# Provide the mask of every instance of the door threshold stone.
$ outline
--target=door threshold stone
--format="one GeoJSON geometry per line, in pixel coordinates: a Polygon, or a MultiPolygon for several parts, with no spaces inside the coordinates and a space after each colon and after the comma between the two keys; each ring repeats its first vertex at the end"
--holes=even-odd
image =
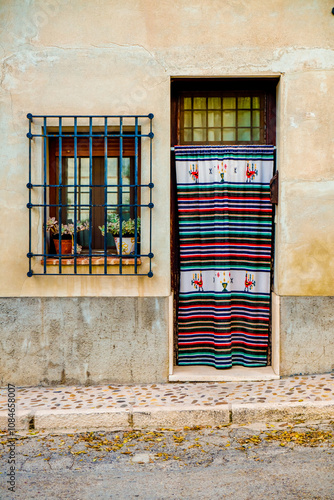
{"type": "Polygon", "coordinates": [[[248,368],[240,366],[235,366],[229,369],[219,370],[209,366],[173,366],[173,373],[169,375],[169,382],[183,382],[190,381],[188,382],[233,381],[237,382],[248,381],[255,381],[276,380],[280,378],[280,376],[274,372],[273,368],[270,366],[254,368],[248,368]]]}

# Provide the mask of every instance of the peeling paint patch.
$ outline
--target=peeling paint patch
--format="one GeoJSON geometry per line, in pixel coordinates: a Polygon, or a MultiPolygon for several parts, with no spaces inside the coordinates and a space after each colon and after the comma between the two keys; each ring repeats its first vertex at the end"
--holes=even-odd
{"type": "Polygon", "coordinates": [[[294,117],[290,117],[290,126],[293,128],[298,128],[298,126],[295,122],[295,121],[294,117]]]}

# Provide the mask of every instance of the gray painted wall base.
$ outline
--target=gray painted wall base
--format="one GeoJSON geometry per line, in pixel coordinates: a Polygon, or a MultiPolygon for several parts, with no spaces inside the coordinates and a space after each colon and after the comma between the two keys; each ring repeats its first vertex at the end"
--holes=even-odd
{"type": "Polygon", "coordinates": [[[95,298],[0,298],[0,382],[2,386],[11,383],[22,386],[37,385],[68,384],[135,383],[166,382],[168,374],[168,298],[139,298],[135,297],[115,298],[95,298]]]}
{"type": "Polygon", "coordinates": [[[323,373],[329,372],[334,369],[334,297],[322,297],[281,297],[280,302],[281,306],[280,311],[280,374],[283,375],[323,373]]]}
{"type": "MultiPolygon", "coordinates": [[[[91,384],[114,383],[124,384],[137,383],[168,382],[168,297],[150,298],[125,297],[109,298],[0,298],[0,385],[11,383],[20,386],[66,384],[91,384]]],[[[334,367],[334,297],[280,297],[280,375],[323,373],[331,371],[334,367]]]]}

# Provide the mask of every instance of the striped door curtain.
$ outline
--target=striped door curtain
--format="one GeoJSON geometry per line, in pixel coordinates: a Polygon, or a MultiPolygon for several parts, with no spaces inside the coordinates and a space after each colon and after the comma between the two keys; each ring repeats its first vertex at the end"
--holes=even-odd
{"type": "Polygon", "coordinates": [[[180,250],[180,283],[178,317],[178,365],[208,365],[221,369],[229,368],[235,365],[254,367],[267,366],[268,337],[270,310],[270,282],[272,223],[272,206],[270,200],[270,180],[273,176],[274,160],[274,146],[175,146],[180,250]]]}

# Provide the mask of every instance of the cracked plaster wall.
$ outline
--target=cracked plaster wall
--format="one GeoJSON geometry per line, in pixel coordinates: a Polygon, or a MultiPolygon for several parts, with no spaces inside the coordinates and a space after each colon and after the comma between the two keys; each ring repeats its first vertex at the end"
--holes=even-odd
{"type": "Polygon", "coordinates": [[[278,163],[281,184],[277,223],[275,292],[280,295],[332,295],[333,289],[334,259],[332,249],[334,244],[333,211],[333,114],[334,58],[332,33],[334,20],[330,2],[322,0],[263,2],[257,1],[163,1],[158,3],[148,0],[107,1],[29,0],[3,1],[0,8],[1,46],[0,102],[2,111],[0,129],[4,146],[1,152],[1,230],[2,296],[79,295],[168,295],[170,291],[169,264],[169,187],[170,76],[281,76],[278,92],[278,163]],[[153,236],[155,251],[153,281],[145,278],[114,279],[102,284],[97,278],[26,278],[27,227],[26,192],[27,168],[27,111],[35,114],[106,113],[155,113],[154,163],[155,201],[153,236]],[[8,232],[8,220],[16,230],[8,232]]]}
{"type": "MultiPolygon", "coordinates": [[[[280,198],[277,212],[275,254],[275,293],[280,296],[333,296],[334,268],[334,138],[334,99],[333,4],[328,0],[279,0],[272,2],[257,0],[163,0],[158,3],[152,0],[101,0],[93,2],[86,0],[2,0],[0,7],[1,38],[0,43],[0,130],[2,141],[0,171],[0,250],[1,295],[10,297],[31,296],[168,296],[170,292],[169,235],[170,95],[170,78],[180,76],[243,77],[280,76],[277,92],[277,146],[280,177],[280,198]],[[102,281],[97,277],[43,277],[27,278],[27,243],[28,239],[27,192],[27,115],[28,111],[34,114],[54,114],[154,113],[154,221],[153,226],[154,278],[114,278],[102,281]]],[[[281,314],[281,326],[285,329],[287,319],[281,314]]],[[[41,160],[37,153],[37,167],[41,160]]]]}

